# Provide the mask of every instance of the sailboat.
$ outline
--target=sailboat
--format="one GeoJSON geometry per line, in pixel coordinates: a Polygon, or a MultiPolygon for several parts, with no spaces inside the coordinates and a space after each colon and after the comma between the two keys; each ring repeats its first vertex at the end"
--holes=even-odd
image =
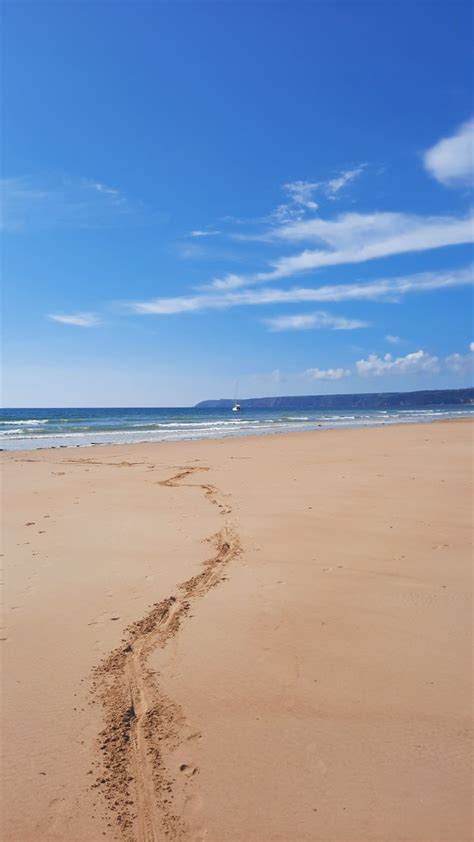
{"type": "Polygon", "coordinates": [[[237,401],[237,389],[238,383],[236,382],[234,398],[234,404],[232,407],[232,411],[235,412],[239,412],[241,411],[241,407],[239,403],[237,401]]]}

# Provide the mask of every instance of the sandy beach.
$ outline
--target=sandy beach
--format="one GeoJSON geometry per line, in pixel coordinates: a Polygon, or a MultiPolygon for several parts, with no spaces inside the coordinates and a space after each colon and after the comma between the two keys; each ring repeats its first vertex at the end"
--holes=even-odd
{"type": "Polygon", "coordinates": [[[2,842],[93,842],[97,840],[221,842],[467,842],[472,839],[470,726],[472,697],[471,630],[472,425],[471,421],[186,442],[3,453],[2,527],[5,578],[2,633],[2,842]]]}

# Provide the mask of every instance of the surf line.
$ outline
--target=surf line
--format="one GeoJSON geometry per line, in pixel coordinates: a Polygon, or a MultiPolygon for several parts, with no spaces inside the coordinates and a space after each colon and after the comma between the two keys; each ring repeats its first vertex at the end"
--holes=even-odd
{"type": "MultiPolygon", "coordinates": [[[[176,635],[195,601],[203,597],[223,580],[223,570],[242,553],[239,535],[228,520],[219,531],[207,539],[215,548],[213,555],[202,563],[200,572],[178,585],[174,594],[155,604],[145,616],[129,625],[125,630],[122,644],[105,657],[92,673],[92,698],[103,706],[104,726],[99,736],[100,759],[97,764],[99,771],[94,786],[104,798],[109,827],[117,828],[126,842],[160,842],[186,839],[186,825],[174,807],[176,781],[180,774],[191,775],[196,771],[184,764],[175,772],[167,768],[166,755],[182,744],[186,720],[181,708],[164,694],[160,687],[157,674],[148,667],[148,658],[157,646],[165,647],[176,635]]],[[[161,486],[174,488],[186,486],[199,489],[226,516],[231,514],[231,507],[218,489],[210,483],[185,482],[189,478],[208,469],[204,466],[183,466],[170,478],[157,482],[161,486]]],[[[192,733],[187,739],[200,736],[192,733]]]]}

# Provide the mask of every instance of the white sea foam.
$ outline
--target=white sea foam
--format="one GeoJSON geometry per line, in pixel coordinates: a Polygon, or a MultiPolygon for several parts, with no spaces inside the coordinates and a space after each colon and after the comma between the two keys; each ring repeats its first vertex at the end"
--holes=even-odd
{"type": "MultiPolygon", "coordinates": [[[[211,427],[234,426],[242,426],[252,424],[259,424],[263,422],[258,419],[250,420],[244,420],[240,419],[238,420],[211,420],[204,422],[195,422],[191,421],[187,422],[158,422],[156,426],[166,428],[170,427],[177,428],[202,428],[211,427]]],[[[267,422],[273,422],[273,419],[266,419],[267,422]]]]}
{"type": "Polygon", "coordinates": [[[26,420],[22,419],[12,419],[8,420],[0,420],[0,425],[13,425],[11,424],[27,426],[45,424],[49,423],[49,419],[30,419],[26,420]]]}
{"type": "MultiPolygon", "coordinates": [[[[357,416],[351,415],[343,415],[345,416],[337,415],[331,415],[329,416],[325,415],[321,416],[314,420],[321,421],[336,421],[340,420],[345,421],[356,420],[357,416]]],[[[370,416],[364,416],[367,417],[372,417],[370,416]]]]}

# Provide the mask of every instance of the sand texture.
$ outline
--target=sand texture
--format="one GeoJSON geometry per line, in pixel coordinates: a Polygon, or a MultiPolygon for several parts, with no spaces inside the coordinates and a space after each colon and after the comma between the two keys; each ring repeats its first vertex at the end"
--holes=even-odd
{"type": "Polygon", "coordinates": [[[472,422],[456,422],[202,441],[2,453],[2,523],[4,582],[2,637],[2,811],[1,842],[323,842],[469,842],[473,839],[470,725],[472,710],[472,422]]]}

